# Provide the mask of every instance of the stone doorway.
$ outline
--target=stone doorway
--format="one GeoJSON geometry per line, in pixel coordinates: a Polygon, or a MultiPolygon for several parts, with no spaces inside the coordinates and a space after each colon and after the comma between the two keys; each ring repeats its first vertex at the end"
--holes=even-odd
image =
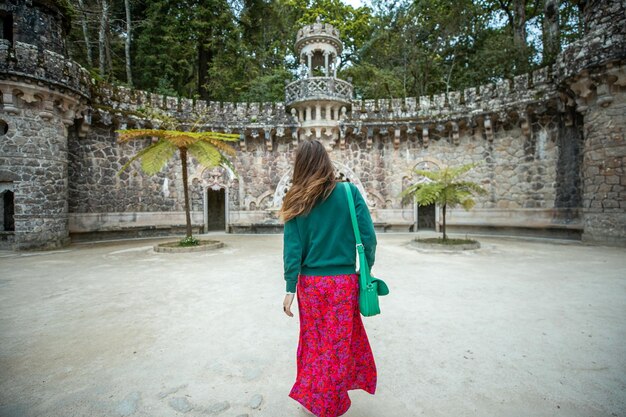
{"type": "Polygon", "coordinates": [[[417,205],[417,225],[418,231],[429,230],[436,231],[436,204],[431,204],[423,206],[417,205]]]}
{"type": "Polygon", "coordinates": [[[206,208],[207,212],[206,225],[206,231],[221,231],[225,230],[226,224],[226,194],[225,189],[221,188],[216,190],[209,188],[207,192],[206,208]]]}
{"type": "Polygon", "coordinates": [[[0,220],[3,222],[0,226],[0,231],[11,232],[15,230],[14,215],[14,194],[12,190],[7,190],[1,193],[2,199],[2,212],[0,215],[0,220]]]}

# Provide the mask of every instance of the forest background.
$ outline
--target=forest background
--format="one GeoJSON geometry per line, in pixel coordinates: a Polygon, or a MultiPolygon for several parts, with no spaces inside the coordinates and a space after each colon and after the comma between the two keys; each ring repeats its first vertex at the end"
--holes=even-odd
{"type": "Polygon", "coordinates": [[[462,89],[512,77],[552,63],[560,50],[583,35],[584,29],[580,11],[582,1],[531,0],[373,0],[360,7],[354,7],[339,0],[57,0],[71,18],[68,47],[70,56],[87,68],[97,80],[168,95],[217,101],[260,102],[283,101],[285,84],[296,79],[302,70],[293,48],[297,32],[303,25],[312,23],[318,18],[339,28],[344,45],[338,68],[338,78],[352,79],[357,99],[412,97],[462,89]]]}

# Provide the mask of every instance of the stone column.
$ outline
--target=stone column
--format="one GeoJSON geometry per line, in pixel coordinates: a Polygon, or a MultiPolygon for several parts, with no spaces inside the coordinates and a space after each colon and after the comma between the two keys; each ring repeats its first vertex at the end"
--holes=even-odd
{"type": "Polygon", "coordinates": [[[308,52],[307,55],[307,62],[308,72],[308,76],[311,77],[313,76],[312,57],[312,52],[308,52]]]}
{"type": "Polygon", "coordinates": [[[324,53],[324,60],[325,76],[328,77],[330,76],[329,59],[329,53],[330,52],[326,51],[324,53]]]}

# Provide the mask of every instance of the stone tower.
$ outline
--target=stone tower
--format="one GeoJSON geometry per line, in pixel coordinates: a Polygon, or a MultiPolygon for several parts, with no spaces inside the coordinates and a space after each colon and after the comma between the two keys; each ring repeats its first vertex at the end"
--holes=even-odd
{"type": "Polygon", "coordinates": [[[336,78],[337,60],[343,49],[343,44],[340,38],[339,31],[332,25],[325,23],[321,23],[319,17],[315,24],[305,26],[298,32],[295,44],[295,49],[301,63],[306,65],[306,75],[301,79],[287,85],[285,91],[286,98],[285,103],[286,107],[298,124],[298,138],[303,139],[311,139],[315,138],[323,141],[328,148],[332,147],[342,134],[340,123],[350,110],[353,91],[351,83],[336,78]]]}
{"type": "Polygon", "coordinates": [[[626,23],[626,5],[624,1],[589,0],[582,2],[585,25],[585,36],[567,48],[558,58],[556,72],[556,81],[567,92],[563,96],[567,103],[574,106],[583,119],[584,142],[582,165],[582,205],[584,228],[582,240],[588,242],[626,245],[626,23]]]}
{"type": "Polygon", "coordinates": [[[0,235],[0,247],[21,249],[58,247],[68,243],[68,129],[78,126],[84,131],[89,119],[85,106],[89,97],[89,77],[86,71],[66,57],[65,38],[69,22],[57,2],[49,0],[11,0],[0,2],[1,35],[0,44],[0,89],[2,96],[0,107],[0,188],[2,207],[0,235]]]}

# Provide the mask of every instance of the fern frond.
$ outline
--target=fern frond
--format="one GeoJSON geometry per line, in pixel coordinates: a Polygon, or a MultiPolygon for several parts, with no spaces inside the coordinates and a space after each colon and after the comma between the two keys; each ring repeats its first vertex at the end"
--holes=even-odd
{"type": "Polygon", "coordinates": [[[475,202],[473,199],[469,198],[467,199],[462,201],[461,203],[462,207],[466,210],[469,210],[475,206],[475,202]]]}
{"type": "Polygon", "coordinates": [[[145,153],[141,157],[141,166],[143,171],[150,175],[158,173],[166,164],[175,152],[177,148],[167,140],[161,139],[155,145],[151,147],[150,151],[145,153]]]}
{"type": "Polygon", "coordinates": [[[487,194],[487,190],[486,190],[480,185],[476,183],[468,181],[462,181],[460,182],[454,183],[455,186],[461,189],[465,189],[471,192],[481,195],[487,194]]]}
{"type": "Polygon", "coordinates": [[[234,176],[237,177],[239,176],[236,169],[232,163],[229,159],[223,156],[222,155],[222,160],[220,164],[222,167],[230,169],[234,176]]]}
{"type": "Polygon", "coordinates": [[[117,130],[116,133],[118,133],[118,142],[125,142],[137,139],[155,137],[160,138],[164,138],[166,131],[154,129],[133,129],[129,130],[117,130]]]}
{"type": "Polygon", "coordinates": [[[418,170],[414,170],[413,172],[418,175],[422,176],[429,179],[433,181],[440,181],[441,179],[441,171],[434,171],[418,170]]]}
{"type": "Polygon", "coordinates": [[[227,144],[218,140],[216,140],[209,138],[203,138],[202,140],[205,142],[209,143],[213,146],[219,149],[221,152],[226,154],[232,156],[236,155],[236,152],[234,148],[227,144]]]}
{"type": "Polygon", "coordinates": [[[232,134],[226,133],[214,132],[208,131],[210,132],[199,132],[200,139],[208,138],[209,139],[220,141],[235,142],[239,140],[240,134],[232,134]]]}
{"type": "Polygon", "coordinates": [[[414,196],[417,190],[424,184],[420,183],[417,183],[419,184],[413,184],[408,187],[403,191],[401,192],[399,196],[401,197],[402,204],[406,204],[409,202],[414,200],[414,196]]]}
{"type": "Polygon", "coordinates": [[[200,164],[206,167],[211,167],[218,166],[221,162],[223,157],[222,156],[218,149],[211,144],[205,141],[198,141],[187,148],[190,154],[197,159],[200,164]]]}
{"type": "Polygon", "coordinates": [[[414,194],[416,202],[421,206],[433,204],[440,201],[444,188],[441,184],[433,183],[426,183],[421,186],[414,194]]]}
{"type": "Polygon", "coordinates": [[[140,158],[145,154],[151,151],[154,147],[158,145],[158,142],[157,142],[141,150],[135,155],[126,163],[120,169],[117,174],[118,176],[125,170],[135,161],[140,158]]]}

